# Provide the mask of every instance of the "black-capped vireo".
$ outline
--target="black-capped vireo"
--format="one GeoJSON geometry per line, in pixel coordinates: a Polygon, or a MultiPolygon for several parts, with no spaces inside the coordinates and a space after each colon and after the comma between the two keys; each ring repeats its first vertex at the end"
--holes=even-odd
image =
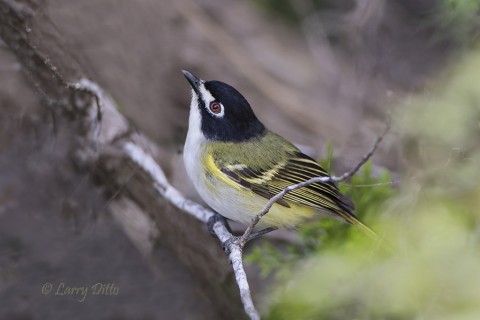
{"type": "MultiPolygon", "coordinates": [[[[182,71],[193,89],[190,109],[188,133],[185,144],[183,157],[188,175],[202,199],[220,215],[246,225],[250,224],[251,220],[266,204],[268,200],[288,186],[316,177],[328,176],[327,172],[314,160],[303,153],[289,141],[269,130],[259,121],[246,99],[234,87],[219,81],[205,81],[186,71],[182,71]]],[[[259,222],[257,228],[293,228],[318,214],[339,218],[360,228],[373,236],[372,231],[357,219],[353,213],[354,205],[347,197],[341,194],[333,182],[317,183],[298,189],[286,194],[283,199],[275,203],[270,210],[259,222]]]]}

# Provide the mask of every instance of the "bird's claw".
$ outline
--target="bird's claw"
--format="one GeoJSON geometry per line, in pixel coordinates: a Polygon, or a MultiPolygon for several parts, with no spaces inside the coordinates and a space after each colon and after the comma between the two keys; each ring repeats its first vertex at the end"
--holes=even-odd
{"type": "Polygon", "coordinates": [[[216,222],[221,222],[231,234],[232,232],[232,231],[228,223],[226,218],[221,215],[217,213],[216,213],[212,216],[211,216],[207,222],[207,226],[208,230],[212,236],[217,237],[217,236],[214,230],[214,226],[216,222]]]}
{"type": "Polygon", "coordinates": [[[240,237],[232,236],[227,240],[223,242],[222,243],[222,248],[224,252],[228,255],[231,253],[231,247],[238,244],[240,237]]]}

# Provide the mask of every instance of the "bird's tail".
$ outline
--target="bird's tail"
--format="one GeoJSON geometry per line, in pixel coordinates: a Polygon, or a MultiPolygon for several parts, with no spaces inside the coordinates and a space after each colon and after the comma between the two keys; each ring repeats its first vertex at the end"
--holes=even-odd
{"type": "Polygon", "coordinates": [[[355,226],[361,230],[368,236],[374,240],[377,241],[381,241],[381,237],[375,232],[359,220],[353,213],[347,212],[338,209],[337,213],[345,220],[349,223],[355,226]]]}
{"type": "Polygon", "coordinates": [[[361,230],[370,238],[378,243],[381,247],[385,248],[390,252],[395,252],[394,248],[387,240],[380,236],[375,232],[359,220],[353,213],[349,212],[341,211],[341,213],[340,210],[336,212],[344,219],[349,223],[353,225],[361,230]]]}

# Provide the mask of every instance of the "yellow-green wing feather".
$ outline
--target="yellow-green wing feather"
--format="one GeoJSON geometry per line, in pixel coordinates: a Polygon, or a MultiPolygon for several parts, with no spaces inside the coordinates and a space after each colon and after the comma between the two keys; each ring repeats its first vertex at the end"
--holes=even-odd
{"type": "MultiPolygon", "coordinates": [[[[312,159],[298,151],[289,155],[286,159],[277,164],[262,170],[236,165],[229,165],[221,167],[220,170],[231,179],[242,186],[249,189],[262,196],[268,199],[280,192],[287,187],[310,179],[314,177],[323,177],[328,175],[321,167],[321,166],[312,159]]],[[[286,194],[283,198],[286,202],[279,202],[283,205],[288,206],[288,202],[328,211],[335,214],[339,211],[351,212],[354,208],[352,203],[345,197],[341,195],[334,183],[330,182],[326,183],[315,183],[306,187],[294,190],[286,194]]]]}
{"type": "MultiPolygon", "coordinates": [[[[287,187],[310,179],[314,177],[324,177],[329,175],[317,162],[306,155],[280,136],[270,132],[260,141],[245,143],[238,143],[234,146],[225,146],[230,152],[229,157],[222,156],[221,160],[215,156],[219,150],[213,146],[210,151],[214,158],[215,164],[219,170],[235,183],[265,198],[269,199],[287,187]]],[[[336,185],[332,182],[325,183],[315,183],[308,186],[294,190],[286,194],[278,203],[289,208],[289,202],[310,207],[339,216],[348,222],[358,226],[370,235],[374,236],[376,234],[358,220],[353,213],[354,205],[349,199],[340,193],[336,185]]]]}

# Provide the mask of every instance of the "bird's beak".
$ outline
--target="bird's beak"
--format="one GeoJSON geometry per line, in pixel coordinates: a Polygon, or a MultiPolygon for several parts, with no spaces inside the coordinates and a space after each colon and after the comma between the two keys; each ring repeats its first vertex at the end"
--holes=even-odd
{"type": "Polygon", "coordinates": [[[184,70],[181,70],[181,71],[186,78],[197,95],[200,96],[200,88],[202,81],[202,80],[194,75],[188,71],[184,70]]]}

